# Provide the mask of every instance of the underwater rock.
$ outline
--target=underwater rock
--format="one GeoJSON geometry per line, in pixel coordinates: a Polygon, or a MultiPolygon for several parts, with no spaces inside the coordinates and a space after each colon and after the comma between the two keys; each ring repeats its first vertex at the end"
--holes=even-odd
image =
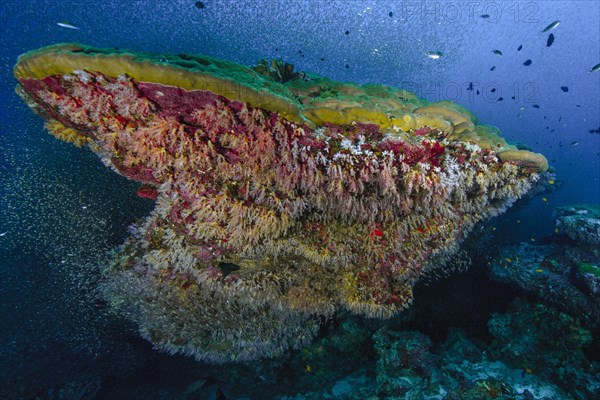
{"type": "MultiPolygon", "coordinates": [[[[501,360],[492,359],[476,345],[468,340],[464,333],[456,330],[451,332],[439,351],[433,351],[431,339],[419,332],[395,332],[383,327],[373,337],[373,343],[378,355],[376,370],[377,394],[379,399],[426,399],[433,400],[452,399],[469,400],[492,399],[570,399],[567,394],[547,377],[524,373],[522,368],[509,366],[501,360]]],[[[593,380],[589,374],[584,381],[589,386],[578,390],[582,392],[593,387],[593,380]]],[[[501,342],[500,349],[504,351],[510,343],[501,342]]],[[[548,333],[557,333],[552,330],[548,333]]]]}
{"type": "Polygon", "coordinates": [[[490,352],[501,358],[514,367],[523,369],[528,373],[532,373],[549,378],[561,387],[568,388],[574,398],[593,399],[600,386],[600,367],[597,362],[589,363],[581,349],[592,342],[592,334],[582,327],[576,319],[543,304],[531,305],[517,298],[513,304],[510,311],[504,314],[495,314],[488,323],[489,331],[495,338],[490,348],[490,352]]]}
{"type": "Polygon", "coordinates": [[[433,383],[439,380],[440,357],[429,352],[433,342],[425,335],[419,332],[396,332],[382,327],[373,337],[374,347],[378,354],[377,365],[377,393],[384,398],[413,398],[423,394],[428,393],[433,383]]]}
{"type": "Polygon", "coordinates": [[[215,362],[243,361],[282,354],[285,350],[309,344],[323,320],[342,308],[371,317],[388,318],[411,305],[413,286],[424,273],[443,268],[475,223],[503,212],[540,180],[548,167],[544,156],[510,146],[493,126],[480,125],[470,112],[451,102],[430,103],[407,91],[381,85],[358,85],[336,82],[308,73],[296,74],[281,62],[273,68],[286,74],[261,73],[238,64],[197,55],[151,54],[89,47],[78,44],[58,44],[21,55],[13,71],[19,83],[17,91],[34,111],[48,121],[46,127],[55,137],[88,148],[117,173],[144,184],[138,194],[157,203],[150,217],[132,229],[132,234],[106,270],[105,296],[112,306],[138,325],[142,335],[161,350],[192,355],[200,360],[215,362]]]}
{"type": "Polygon", "coordinates": [[[592,328],[600,324],[600,299],[594,291],[595,287],[594,283],[595,275],[587,276],[578,269],[588,267],[591,272],[595,264],[580,261],[589,258],[566,243],[557,243],[541,245],[535,245],[527,243],[520,244],[503,248],[500,257],[491,262],[489,268],[490,277],[494,280],[516,286],[528,293],[534,295],[545,304],[551,305],[577,318],[587,326],[592,328]],[[589,282],[585,286],[580,283],[589,282]]]}
{"type": "Polygon", "coordinates": [[[570,205],[572,206],[557,207],[555,210],[555,224],[560,234],[566,235],[580,246],[585,246],[595,253],[596,257],[600,257],[600,207],[596,205],[570,205]]]}

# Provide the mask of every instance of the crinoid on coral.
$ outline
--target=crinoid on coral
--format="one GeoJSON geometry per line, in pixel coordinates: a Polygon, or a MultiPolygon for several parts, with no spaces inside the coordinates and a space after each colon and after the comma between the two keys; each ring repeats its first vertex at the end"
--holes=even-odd
{"type": "Polygon", "coordinates": [[[306,75],[301,72],[294,71],[294,66],[288,63],[284,63],[281,59],[266,60],[264,59],[259,61],[257,65],[253,67],[255,71],[272,79],[280,83],[284,83],[296,79],[302,78],[306,75]]]}
{"type": "Polygon", "coordinates": [[[504,141],[495,127],[479,125],[472,114],[452,102],[428,103],[412,93],[385,86],[344,84],[313,75],[308,79],[276,80],[244,66],[197,55],[159,55],[93,48],[77,44],[61,44],[22,54],[14,70],[22,97],[32,109],[49,121],[46,126],[58,138],[86,146],[117,172],[143,184],[138,194],[156,201],[156,208],[120,249],[106,273],[105,293],[112,305],[138,324],[143,335],[160,349],[194,355],[197,359],[220,362],[276,355],[309,342],[316,332],[320,321],[342,307],[369,317],[387,318],[412,304],[412,288],[424,273],[444,268],[446,261],[457,251],[460,242],[478,221],[500,214],[531,187],[548,169],[544,156],[520,150],[504,141]]]}

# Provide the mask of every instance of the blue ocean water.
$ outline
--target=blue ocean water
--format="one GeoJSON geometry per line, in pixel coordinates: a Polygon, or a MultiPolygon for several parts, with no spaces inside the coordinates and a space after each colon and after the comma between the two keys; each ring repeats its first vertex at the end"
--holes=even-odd
{"type": "MultiPolygon", "coordinates": [[[[282,58],[302,71],[309,71],[341,81],[387,84],[410,90],[430,101],[452,100],[472,111],[483,122],[500,127],[504,137],[545,155],[557,174],[553,190],[528,200],[489,223],[493,225],[492,253],[523,242],[543,242],[554,234],[554,208],[582,203],[600,205],[600,72],[587,72],[600,61],[600,1],[427,1],[203,1],[4,1],[0,9],[0,397],[29,399],[128,398],[280,398],[324,391],[334,398],[370,398],[355,391],[361,382],[341,379],[363,369],[376,371],[377,352],[353,358],[339,349],[328,354],[340,360],[322,364],[338,370],[320,371],[300,352],[282,360],[225,367],[202,365],[190,358],[161,354],[137,335],[136,328],[112,315],[97,295],[98,265],[107,252],[124,242],[128,226],[149,213],[153,205],[135,196],[136,185],[106,169],[93,154],[54,139],[44,131],[43,122],[17,97],[12,69],[20,53],[59,42],[78,42],[98,47],[114,47],[150,52],[199,53],[252,66],[260,59],[282,58]],[[427,58],[426,52],[442,52],[440,59],[427,58]],[[553,21],[561,21],[557,28],[541,33],[553,21]],[[190,384],[206,380],[192,391],[190,384]],[[65,22],[79,29],[58,26],[65,22]],[[548,46],[550,33],[556,40],[548,46]]],[[[415,309],[393,327],[397,332],[419,331],[441,346],[452,328],[461,329],[477,341],[492,341],[487,323],[493,313],[506,312],[514,298],[523,295],[514,287],[493,282],[476,266],[466,273],[417,288],[415,309]]],[[[340,329],[356,333],[347,324],[375,326],[381,321],[354,321],[344,316],[323,331],[323,340],[340,329]]],[[[599,362],[597,320],[591,343],[584,350],[589,362],[599,362]]],[[[588,393],[567,392],[574,398],[591,398],[588,393]]],[[[539,304],[541,300],[530,297],[530,304],[539,304]]]]}

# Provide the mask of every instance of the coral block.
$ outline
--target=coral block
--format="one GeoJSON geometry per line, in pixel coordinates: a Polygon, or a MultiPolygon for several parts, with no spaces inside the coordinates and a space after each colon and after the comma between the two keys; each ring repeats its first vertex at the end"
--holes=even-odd
{"type": "Polygon", "coordinates": [[[336,82],[308,73],[293,73],[289,64],[273,63],[255,69],[198,55],[159,55],[93,48],[75,44],[63,44],[35,50],[20,57],[14,71],[19,83],[18,91],[33,110],[49,121],[47,127],[56,137],[86,146],[120,174],[144,184],[137,194],[156,201],[155,211],[135,229],[114,260],[103,287],[107,298],[128,318],[139,324],[141,334],[161,349],[193,355],[200,360],[216,362],[238,361],[276,355],[311,342],[321,321],[342,308],[371,317],[388,318],[412,304],[412,287],[422,276],[444,268],[475,223],[501,213],[531,188],[548,168],[544,156],[520,150],[504,141],[495,127],[477,124],[474,115],[449,101],[431,104],[409,92],[381,85],[356,85],[336,82]]]}

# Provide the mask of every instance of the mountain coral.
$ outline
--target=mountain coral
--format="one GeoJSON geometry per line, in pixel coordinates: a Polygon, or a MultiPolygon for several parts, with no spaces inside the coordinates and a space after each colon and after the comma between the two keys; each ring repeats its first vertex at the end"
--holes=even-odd
{"type": "Polygon", "coordinates": [[[544,156],[524,154],[525,163],[501,157],[502,151],[520,152],[460,107],[446,102],[430,104],[411,93],[379,85],[356,86],[314,77],[279,82],[240,65],[200,56],[156,55],[99,49],[71,44],[51,46],[22,55],[14,70],[23,99],[57,131],[73,130],[105,164],[120,174],[144,184],[137,194],[157,201],[155,209],[120,249],[107,271],[104,292],[112,304],[140,327],[141,334],[162,350],[194,355],[198,359],[216,362],[238,361],[273,355],[307,344],[317,332],[319,322],[342,307],[370,317],[388,318],[412,304],[412,288],[422,275],[442,267],[458,249],[459,243],[478,221],[501,213],[525,193],[547,168],[544,156]]]}

